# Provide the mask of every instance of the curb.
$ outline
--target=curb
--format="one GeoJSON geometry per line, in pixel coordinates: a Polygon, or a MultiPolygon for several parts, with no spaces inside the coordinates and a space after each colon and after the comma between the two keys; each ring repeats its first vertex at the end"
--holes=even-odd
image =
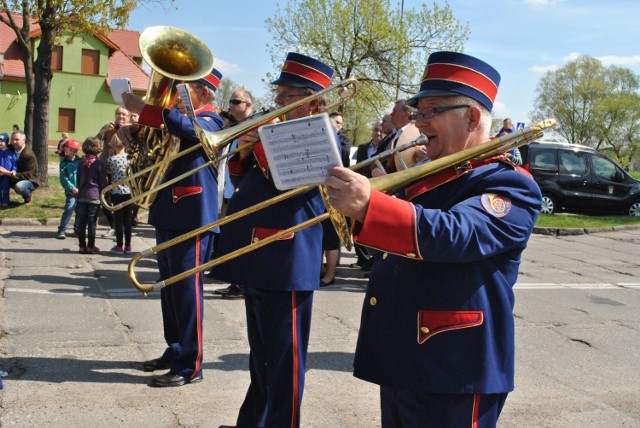
{"type": "Polygon", "coordinates": [[[615,231],[636,230],[640,229],[640,225],[620,225],[622,226],[617,226],[593,228],[542,228],[534,227],[533,233],[538,234],[552,236],[571,236],[588,234],[603,233],[615,231]]]}
{"type": "MultiPolygon", "coordinates": [[[[636,230],[640,229],[640,225],[622,225],[620,226],[594,228],[546,228],[534,227],[532,234],[537,234],[551,236],[574,236],[588,234],[603,233],[615,231],[636,230]]],[[[60,217],[50,218],[42,220],[31,218],[8,218],[0,219],[0,226],[58,226],[60,217]]],[[[148,222],[146,212],[144,216],[144,223],[148,222]]]]}

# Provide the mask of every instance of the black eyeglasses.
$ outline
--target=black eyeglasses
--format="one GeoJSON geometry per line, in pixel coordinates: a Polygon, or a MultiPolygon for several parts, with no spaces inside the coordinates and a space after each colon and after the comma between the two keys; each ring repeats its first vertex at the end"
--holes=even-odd
{"type": "Polygon", "coordinates": [[[451,105],[453,106],[448,106],[430,107],[416,113],[416,117],[424,119],[430,119],[439,114],[446,111],[456,109],[465,108],[469,108],[471,105],[451,105]]]}
{"type": "Polygon", "coordinates": [[[238,99],[231,99],[229,102],[229,104],[236,105],[243,104],[241,103],[246,103],[246,101],[238,99]]]}

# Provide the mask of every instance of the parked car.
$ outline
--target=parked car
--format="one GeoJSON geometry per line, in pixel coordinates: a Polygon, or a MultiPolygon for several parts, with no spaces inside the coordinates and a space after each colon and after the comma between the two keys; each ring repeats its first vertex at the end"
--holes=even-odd
{"type": "Polygon", "coordinates": [[[622,214],[633,216],[640,216],[640,181],[632,177],[610,158],[589,147],[564,143],[546,142],[534,142],[520,148],[523,160],[523,167],[531,173],[542,191],[543,199],[542,213],[553,214],[560,211],[593,213],[622,214]]]}

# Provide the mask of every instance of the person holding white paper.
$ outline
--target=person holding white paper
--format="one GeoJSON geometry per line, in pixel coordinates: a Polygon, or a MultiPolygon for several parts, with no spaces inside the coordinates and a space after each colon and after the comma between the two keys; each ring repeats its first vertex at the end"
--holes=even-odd
{"type": "MultiPolygon", "coordinates": [[[[322,226],[316,225],[288,235],[269,245],[243,255],[216,267],[212,272],[213,276],[224,281],[239,284],[244,291],[250,354],[250,384],[245,400],[240,409],[236,424],[242,427],[267,426],[271,427],[282,426],[296,427],[300,425],[300,407],[303,393],[314,289],[319,289],[322,226]]],[[[318,190],[314,189],[222,226],[217,250],[219,256],[275,234],[324,213],[325,207],[318,190]]],[[[242,151],[230,160],[228,166],[237,191],[229,201],[228,214],[232,214],[280,194],[274,183],[261,142],[252,148],[242,151]]],[[[289,53],[278,79],[273,82],[276,105],[286,106],[329,86],[333,70],[318,60],[295,53],[289,53]]],[[[302,118],[317,113],[324,101],[317,98],[286,113],[286,120],[302,118]]],[[[258,131],[252,131],[239,138],[239,147],[258,141],[258,131]]]]}

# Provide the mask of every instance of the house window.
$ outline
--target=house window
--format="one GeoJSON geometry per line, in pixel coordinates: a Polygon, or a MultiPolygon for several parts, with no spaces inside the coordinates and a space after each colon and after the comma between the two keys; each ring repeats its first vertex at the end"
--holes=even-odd
{"type": "Polygon", "coordinates": [[[75,132],[75,118],[76,114],[75,109],[64,108],[60,108],[58,116],[58,132],[75,132]]]}
{"type": "Polygon", "coordinates": [[[99,74],[100,56],[99,51],[86,49],[82,49],[82,59],[81,70],[82,74],[91,74],[95,75],[99,74]]]}
{"type": "Polygon", "coordinates": [[[52,53],[51,64],[51,70],[54,71],[62,71],[63,51],[63,47],[61,46],[54,46],[52,53]]]}

